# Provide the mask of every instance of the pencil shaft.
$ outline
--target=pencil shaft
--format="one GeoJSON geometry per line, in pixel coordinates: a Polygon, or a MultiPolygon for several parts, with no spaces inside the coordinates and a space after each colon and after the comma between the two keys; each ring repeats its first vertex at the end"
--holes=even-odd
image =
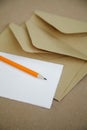
{"type": "Polygon", "coordinates": [[[19,64],[9,59],[2,56],[0,56],[0,60],[14,67],[27,73],[32,75],[33,76],[38,77],[38,73],[30,69],[19,64]]]}

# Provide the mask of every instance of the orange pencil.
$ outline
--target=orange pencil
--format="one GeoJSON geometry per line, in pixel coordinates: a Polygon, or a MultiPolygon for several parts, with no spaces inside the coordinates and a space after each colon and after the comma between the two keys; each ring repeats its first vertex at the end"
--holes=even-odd
{"type": "Polygon", "coordinates": [[[2,56],[0,56],[0,60],[14,67],[27,73],[37,78],[38,78],[42,79],[47,80],[47,79],[37,72],[34,71],[30,69],[19,64],[9,59],[2,56]]]}

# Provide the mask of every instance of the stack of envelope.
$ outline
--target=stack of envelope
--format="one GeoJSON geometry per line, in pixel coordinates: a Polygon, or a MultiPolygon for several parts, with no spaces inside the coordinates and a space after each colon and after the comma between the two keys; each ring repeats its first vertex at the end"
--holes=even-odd
{"type": "Polygon", "coordinates": [[[60,16],[56,16],[56,15],[40,11],[35,11],[29,20],[19,26],[19,25],[12,23],[11,23],[1,32],[0,37],[0,51],[14,54],[32,58],[48,61],[56,63],[62,64],[65,66],[64,67],[61,79],[55,94],[55,99],[59,101],[64,98],[64,96],[68,94],[71,90],[87,73],[87,23],[85,22],[75,20],[60,16]]]}

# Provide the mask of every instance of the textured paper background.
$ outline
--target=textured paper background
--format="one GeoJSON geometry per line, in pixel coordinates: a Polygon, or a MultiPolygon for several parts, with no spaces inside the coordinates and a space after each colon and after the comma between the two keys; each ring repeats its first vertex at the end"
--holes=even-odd
{"type": "MultiPolygon", "coordinates": [[[[50,130],[78,130],[86,130],[87,128],[87,100],[86,102],[87,96],[87,76],[79,83],[78,84],[61,102],[58,102],[54,101],[51,110],[47,110],[30,105],[22,103],[19,103],[15,101],[7,100],[9,99],[0,98],[0,129],[3,130],[50,130]]],[[[1,31],[11,22],[19,23],[19,24],[30,18],[31,14],[32,16],[32,11],[36,10],[37,9],[43,10],[51,13],[55,13],[59,15],[61,15],[72,18],[75,18],[79,20],[87,21],[87,1],[85,0],[58,0],[31,0],[14,0],[16,1],[8,0],[0,0],[0,31],[1,31]]]]}

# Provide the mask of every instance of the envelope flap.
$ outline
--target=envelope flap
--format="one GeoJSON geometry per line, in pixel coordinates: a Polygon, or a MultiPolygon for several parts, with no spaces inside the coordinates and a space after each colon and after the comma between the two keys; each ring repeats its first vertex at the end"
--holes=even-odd
{"type": "Polygon", "coordinates": [[[63,33],[80,33],[87,32],[87,22],[84,22],[72,19],[60,16],[59,16],[52,14],[41,11],[35,11],[35,14],[45,21],[46,22],[54,27],[63,33]]]}
{"type": "Polygon", "coordinates": [[[31,38],[32,42],[33,45],[38,48],[44,50],[56,53],[65,55],[74,57],[79,58],[85,60],[87,60],[87,50],[86,52],[87,44],[87,35],[86,37],[82,37],[80,38],[79,36],[77,37],[70,36],[66,37],[66,35],[61,35],[59,31],[56,30],[51,26],[35,15],[33,15],[30,20],[26,22],[27,28],[31,38]],[[79,37],[82,42],[83,40],[83,43],[79,41],[79,37]],[[74,44],[74,46],[73,46],[70,44],[74,44]],[[78,46],[75,46],[76,45],[78,46]]]}
{"type": "Polygon", "coordinates": [[[32,45],[31,41],[27,32],[24,25],[23,26],[19,26],[13,23],[12,22],[9,26],[9,27],[11,30],[16,39],[24,51],[32,53],[36,53],[43,52],[43,51],[38,49],[32,45]]]}

